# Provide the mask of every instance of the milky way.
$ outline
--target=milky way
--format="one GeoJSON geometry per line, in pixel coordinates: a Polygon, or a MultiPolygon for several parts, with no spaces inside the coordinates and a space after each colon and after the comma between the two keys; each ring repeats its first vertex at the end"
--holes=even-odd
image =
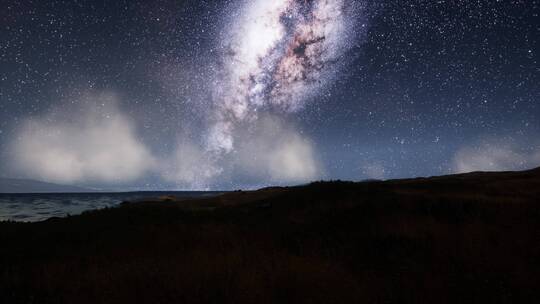
{"type": "Polygon", "coordinates": [[[436,175],[474,170],[518,170],[540,165],[540,121],[538,1],[312,0],[227,0],[37,1],[3,0],[0,12],[0,177],[28,178],[108,189],[232,189],[303,183],[318,179],[384,179],[436,175]]]}
{"type": "Polygon", "coordinates": [[[217,105],[217,120],[209,136],[209,150],[230,152],[234,148],[232,134],[235,122],[256,118],[259,110],[265,108],[272,108],[284,111],[294,111],[302,108],[309,98],[319,94],[321,89],[330,82],[343,63],[342,57],[350,48],[356,31],[355,25],[360,18],[350,18],[360,5],[341,0],[287,0],[271,1],[260,0],[246,3],[229,23],[230,30],[226,32],[222,40],[224,69],[220,78],[216,95],[217,105]]]}

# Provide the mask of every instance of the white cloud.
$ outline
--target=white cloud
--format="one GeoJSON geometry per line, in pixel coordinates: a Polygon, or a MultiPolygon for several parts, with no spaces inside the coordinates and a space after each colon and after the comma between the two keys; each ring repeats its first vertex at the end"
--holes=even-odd
{"type": "Polygon", "coordinates": [[[517,170],[521,170],[540,166],[540,145],[533,149],[525,149],[514,144],[503,143],[499,142],[492,142],[490,143],[484,143],[462,148],[456,153],[453,159],[453,171],[460,173],[478,171],[494,171],[517,170]]]}
{"type": "MultiPolygon", "coordinates": [[[[174,184],[176,188],[202,190],[218,187],[263,185],[307,182],[320,177],[321,170],[313,144],[291,125],[275,116],[260,114],[257,118],[224,126],[236,145],[231,144],[227,152],[213,150],[209,143],[217,133],[207,129],[198,130],[186,129],[186,133],[193,132],[192,137],[186,135],[180,136],[176,147],[172,152],[162,151],[160,155],[154,155],[146,145],[138,139],[134,121],[120,110],[116,96],[112,94],[89,94],[78,99],[76,103],[52,108],[47,114],[29,118],[17,129],[7,150],[12,169],[15,175],[52,182],[68,184],[113,185],[139,181],[143,178],[159,176],[165,184],[174,184]]],[[[219,125],[212,125],[218,131],[222,130],[219,125]]]]}
{"type": "Polygon", "coordinates": [[[169,159],[161,161],[160,172],[166,181],[175,183],[178,188],[200,190],[208,189],[217,184],[223,185],[228,183],[235,186],[245,186],[307,182],[319,177],[321,171],[312,144],[290,125],[286,125],[282,120],[262,114],[258,119],[234,126],[230,134],[234,137],[235,145],[226,153],[218,153],[208,146],[208,141],[215,132],[209,134],[210,138],[203,138],[200,143],[192,142],[187,135],[180,138],[175,152],[169,159]]]}
{"type": "Polygon", "coordinates": [[[12,163],[16,171],[27,177],[49,181],[66,183],[89,182],[100,182],[117,183],[135,180],[152,168],[155,162],[149,151],[137,138],[133,124],[130,119],[121,113],[116,106],[115,96],[105,94],[91,97],[85,101],[86,105],[77,110],[72,111],[68,108],[60,108],[48,115],[28,119],[17,132],[16,137],[10,148],[12,163]]]}
{"type": "Polygon", "coordinates": [[[270,180],[272,182],[286,183],[297,182],[308,182],[320,176],[321,170],[318,162],[315,156],[314,148],[310,141],[302,137],[300,133],[290,126],[285,125],[284,122],[279,120],[274,117],[265,116],[260,118],[251,129],[240,132],[238,141],[237,152],[237,159],[236,163],[240,171],[252,176],[270,180]]]}
{"type": "Polygon", "coordinates": [[[208,189],[213,178],[220,174],[222,171],[203,149],[199,146],[185,139],[180,141],[174,154],[168,159],[162,162],[161,167],[162,176],[166,181],[171,182],[184,189],[188,188],[194,190],[204,190],[208,189]]]}

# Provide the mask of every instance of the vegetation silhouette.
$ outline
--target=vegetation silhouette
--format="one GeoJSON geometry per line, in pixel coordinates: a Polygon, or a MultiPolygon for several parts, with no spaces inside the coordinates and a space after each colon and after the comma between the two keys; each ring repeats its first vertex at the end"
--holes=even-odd
{"type": "Polygon", "coordinates": [[[169,197],[147,202],[125,203],[119,207],[36,223],[0,222],[0,299],[5,303],[393,303],[529,303],[538,296],[540,244],[540,169],[521,172],[476,173],[417,179],[362,182],[316,182],[305,186],[230,192],[216,197],[193,200],[181,200],[169,197]]]}

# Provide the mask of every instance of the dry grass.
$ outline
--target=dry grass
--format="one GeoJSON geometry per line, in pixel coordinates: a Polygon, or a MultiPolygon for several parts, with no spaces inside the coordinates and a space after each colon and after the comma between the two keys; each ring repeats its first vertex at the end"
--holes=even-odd
{"type": "Polygon", "coordinates": [[[272,188],[254,192],[232,192],[219,197],[200,200],[180,200],[165,198],[153,202],[124,204],[118,208],[86,213],[82,215],[30,224],[0,222],[0,298],[3,303],[416,303],[530,303],[535,300],[539,270],[537,260],[540,255],[540,174],[537,170],[518,173],[473,174],[425,179],[362,183],[330,182],[291,188],[272,188]]]}

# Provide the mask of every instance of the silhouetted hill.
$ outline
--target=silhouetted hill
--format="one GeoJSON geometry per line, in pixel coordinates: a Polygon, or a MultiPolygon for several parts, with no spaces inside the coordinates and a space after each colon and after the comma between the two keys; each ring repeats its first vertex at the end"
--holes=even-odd
{"type": "Polygon", "coordinates": [[[0,178],[0,193],[54,193],[85,192],[94,192],[95,190],[90,189],[76,186],[72,186],[62,185],[38,181],[25,179],[0,178]]]}
{"type": "Polygon", "coordinates": [[[168,197],[142,203],[125,203],[121,207],[37,223],[0,223],[0,298],[7,303],[491,303],[534,303],[538,297],[540,242],[540,169],[522,172],[474,173],[439,177],[358,183],[346,182],[317,182],[306,186],[230,192],[217,197],[194,200],[182,200],[168,197]]]}

